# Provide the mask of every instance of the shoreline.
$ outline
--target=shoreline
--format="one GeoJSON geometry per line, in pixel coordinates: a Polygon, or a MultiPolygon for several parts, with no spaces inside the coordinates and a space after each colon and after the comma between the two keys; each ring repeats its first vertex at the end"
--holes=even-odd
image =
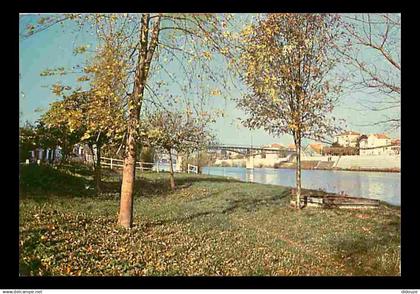
{"type": "MultiPolygon", "coordinates": [[[[345,194],[344,195],[336,192],[329,192],[324,190],[305,188],[302,187],[301,192],[302,190],[302,194],[306,194],[306,196],[320,194],[328,196],[336,196],[341,197],[345,196],[353,198],[365,199],[370,200],[377,200],[383,205],[394,208],[399,209],[401,208],[401,204],[393,204],[388,202],[381,199],[373,198],[371,198],[364,196],[353,195],[345,194]]],[[[295,186],[289,186],[274,184],[269,184],[257,182],[253,182],[245,181],[229,176],[211,175],[207,174],[203,174],[203,175],[213,177],[222,177],[226,179],[236,181],[241,183],[245,183],[261,185],[267,185],[280,187],[290,189],[293,191],[294,188],[295,190],[295,186]]]]}
{"type": "MultiPolygon", "coordinates": [[[[396,173],[401,173],[401,169],[366,169],[360,168],[346,169],[336,168],[332,169],[322,168],[301,168],[301,170],[320,170],[339,171],[343,171],[364,172],[375,172],[396,173]]],[[[270,168],[271,169],[294,169],[297,167],[254,167],[254,169],[270,168]]],[[[246,167],[238,166],[206,166],[209,167],[216,167],[220,168],[225,167],[233,167],[244,168],[246,167]]]]}
{"type": "MultiPolygon", "coordinates": [[[[358,169],[359,168],[347,169],[336,168],[332,169],[318,168],[302,168],[302,170],[321,170],[340,171],[350,171],[359,172],[357,171],[364,172],[380,172],[395,173],[399,173],[402,171],[399,169],[362,169],[364,168],[358,169]]],[[[279,168],[273,168],[276,169],[295,169],[295,167],[281,167],[279,168]]]]}

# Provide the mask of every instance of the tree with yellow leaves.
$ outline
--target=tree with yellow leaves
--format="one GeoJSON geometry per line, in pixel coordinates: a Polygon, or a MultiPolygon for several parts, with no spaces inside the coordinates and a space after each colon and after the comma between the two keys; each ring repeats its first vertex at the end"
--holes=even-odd
{"type": "Polygon", "coordinates": [[[336,63],[335,55],[331,46],[333,39],[340,37],[337,28],[337,19],[334,15],[320,14],[269,14],[242,31],[243,45],[239,63],[243,71],[243,80],[249,87],[249,93],[238,99],[238,105],[250,116],[242,122],[250,128],[262,128],[274,135],[291,134],[295,142],[297,155],[296,182],[296,207],[301,208],[301,146],[303,138],[321,140],[337,131],[334,121],[330,114],[340,91],[339,85],[333,85],[331,72],[336,63]]]}
{"type": "Polygon", "coordinates": [[[123,103],[122,99],[125,88],[121,81],[124,80],[125,68],[125,64],[122,59],[121,48],[114,46],[110,43],[104,42],[91,62],[84,68],[83,75],[83,80],[90,81],[90,86],[88,90],[75,89],[68,94],[66,92],[72,90],[69,86],[54,85],[52,88],[53,93],[62,96],[61,100],[52,103],[49,110],[43,116],[41,120],[51,126],[56,126],[66,125],[71,132],[75,131],[82,132],[80,142],[87,143],[93,155],[96,148],[96,160],[93,164],[95,173],[96,192],[99,194],[101,190],[101,152],[102,148],[105,144],[118,142],[122,140],[125,128],[123,118],[123,103]]]}
{"type": "MultiPolygon", "coordinates": [[[[53,15],[27,28],[27,32],[20,35],[26,38],[44,30],[53,25],[71,20],[79,24],[81,28],[91,31],[101,43],[112,44],[112,48],[122,48],[124,59],[126,63],[125,77],[118,77],[117,73],[112,74],[116,80],[120,80],[125,85],[124,94],[120,97],[123,102],[123,118],[124,122],[123,141],[124,150],[123,154],[124,160],[120,207],[118,224],[126,228],[131,227],[133,220],[133,198],[135,175],[135,166],[138,143],[141,139],[139,132],[142,110],[148,104],[156,105],[162,109],[169,104],[180,104],[176,97],[183,96],[183,99],[195,99],[196,112],[200,112],[205,104],[205,100],[213,96],[208,92],[213,91],[213,95],[226,95],[228,89],[224,85],[228,73],[217,68],[208,66],[211,61],[229,55],[229,51],[224,43],[227,39],[222,32],[229,15],[197,14],[143,13],[139,14],[77,14],[53,15]],[[172,95],[175,85],[184,95],[172,95]],[[224,94],[215,89],[216,85],[225,89],[224,94]]],[[[98,96],[109,97],[109,88],[100,86],[94,94],[98,96]]],[[[75,50],[77,54],[86,52],[88,50],[85,47],[75,50]]],[[[62,91],[63,87],[56,87],[58,92],[62,91]]],[[[98,72],[94,66],[90,70],[98,72]]],[[[81,77],[81,81],[87,79],[81,77]]]]}

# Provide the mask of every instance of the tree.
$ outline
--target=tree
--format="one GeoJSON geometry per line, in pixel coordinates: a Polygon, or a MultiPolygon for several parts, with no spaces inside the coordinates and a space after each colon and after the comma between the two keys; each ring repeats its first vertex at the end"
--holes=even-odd
{"type": "MultiPolygon", "coordinates": [[[[187,64],[202,64],[203,68],[201,74],[188,70],[187,77],[194,77],[196,74],[198,79],[202,79],[206,74],[214,80],[220,75],[208,69],[207,62],[200,62],[200,58],[211,59],[212,53],[203,49],[208,48],[219,49],[217,41],[213,37],[218,28],[219,19],[211,14],[194,15],[142,14],[140,24],[139,41],[135,49],[139,52],[135,64],[134,84],[131,92],[128,96],[128,110],[123,173],[119,219],[118,223],[124,227],[132,226],[133,206],[133,191],[135,175],[136,150],[142,105],[145,100],[145,88],[149,89],[155,98],[159,99],[152,88],[147,86],[150,81],[149,74],[150,74],[153,60],[159,61],[163,55],[161,50],[166,50],[172,60],[176,59],[184,70],[187,64]],[[197,44],[200,40],[204,47],[197,50],[197,44]],[[172,32],[172,35],[165,35],[164,31],[172,32]]],[[[156,62],[157,67],[152,70],[156,72],[159,68],[163,71],[168,72],[167,68],[160,63],[156,62]]],[[[169,73],[169,78],[175,83],[180,83],[169,73]]],[[[189,85],[184,87],[192,87],[192,79],[188,78],[189,85]]]]}
{"type": "Polygon", "coordinates": [[[60,101],[53,102],[48,110],[42,117],[42,121],[50,128],[66,128],[70,134],[78,134],[69,146],[72,148],[74,144],[82,142],[88,145],[92,153],[96,150],[96,161],[93,162],[95,183],[96,187],[96,193],[100,195],[101,189],[101,150],[104,145],[111,141],[118,129],[118,119],[115,108],[110,104],[103,105],[102,99],[97,97],[92,91],[84,91],[78,92],[76,91],[67,96],[65,94],[60,101]]]}
{"type": "Polygon", "coordinates": [[[153,147],[150,147],[144,146],[141,150],[140,158],[141,162],[152,163],[154,162],[155,155],[155,151],[153,147]]]}
{"type": "Polygon", "coordinates": [[[242,33],[245,46],[240,57],[240,63],[244,72],[243,79],[250,89],[249,93],[238,99],[238,105],[250,116],[242,122],[250,128],[262,128],[274,135],[291,134],[295,142],[297,155],[296,180],[296,207],[301,209],[301,146],[303,137],[320,141],[331,135],[337,130],[330,115],[340,89],[338,85],[332,85],[329,75],[336,62],[331,45],[338,34],[335,30],[337,26],[337,17],[325,14],[269,14],[256,23],[249,26],[242,33]]]}
{"type": "MultiPolygon", "coordinates": [[[[117,48],[121,48],[127,65],[125,77],[120,80],[125,85],[124,106],[124,132],[122,145],[125,149],[123,153],[124,163],[118,224],[127,228],[132,225],[133,207],[133,191],[135,176],[135,166],[142,110],[143,105],[152,104],[161,109],[171,104],[180,104],[179,95],[172,95],[175,84],[179,86],[179,91],[185,94],[189,92],[194,95],[183,95],[185,104],[193,104],[197,112],[205,105],[204,101],[207,97],[227,95],[226,89],[224,94],[215,87],[224,86],[222,81],[226,79],[226,72],[209,66],[209,62],[215,58],[217,53],[221,56],[226,56],[230,54],[224,43],[225,38],[222,32],[224,25],[224,17],[210,14],[155,14],[145,13],[141,14],[74,14],[54,16],[35,24],[31,24],[26,33],[22,33],[23,38],[32,35],[36,32],[40,32],[54,24],[72,20],[96,34],[97,39],[101,42],[108,42],[117,48]],[[200,103],[188,103],[189,97],[195,97],[200,103]],[[171,95],[158,93],[166,90],[166,94],[171,91],[171,95]],[[169,98],[165,102],[161,101],[161,97],[169,98]],[[176,71],[177,76],[171,73],[171,69],[176,71]],[[199,83],[203,87],[196,87],[199,83]]],[[[61,74],[65,70],[59,70],[55,72],[61,74]]],[[[83,46],[79,51],[87,51],[83,46]]]]}
{"type": "MultiPolygon", "coordinates": [[[[93,155],[96,149],[96,159],[93,163],[96,187],[96,193],[100,195],[101,189],[101,152],[104,145],[115,142],[122,139],[124,133],[122,98],[124,94],[125,86],[122,81],[125,79],[125,69],[126,65],[122,57],[121,48],[113,45],[113,39],[105,40],[96,53],[93,59],[84,67],[83,74],[78,80],[82,82],[90,81],[89,89],[84,91],[80,87],[74,91],[70,86],[64,86],[55,84],[52,89],[56,95],[62,95],[62,100],[52,103],[51,107],[44,117],[44,121],[51,125],[67,125],[71,131],[78,130],[83,133],[79,142],[87,143],[93,155]],[[70,91],[68,95],[64,93],[70,91]]],[[[42,75],[49,75],[48,71],[42,75]]]]}
{"type": "Polygon", "coordinates": [[[61,158],[60,163],[66,163],[72,151],[75,144],[79,142],[83,134],[82,129],[78,129],[72,130],[65,123],[51,124],[47,123],[48,119],[47,118],[50,112],[46,112],[40,119],[37,124],[36,128],[36,132],[37,136],[38,146],[45,149],[49,148],[54,149],[59,146],[61,149],[61,158]]]}
{"type": "Polygon", "coordinates": [[[209,132],[202,123],[202,120],[196,117],[192,117],[190,113],[168,112],[158,112],[150,115],[142,127],[144,130],[142,135],[146,136],[150,146],[165,150],[168,154],[170,158],[170,185],[172,190],[176,188],[172,163],[173,161],[172,152],[175,151],[179,154],[185,152],[189,153],[198,149],[204,144],[210,140],[211,136],[209,132]]]}
{"type": "Polygon", "coordinates": [[[392,111],[392,115],[384,114],[384,118],[381,121],[374,123],[383,125],[392,129],[398,129],[400,125],[401,81],[401,14],[347,14],[342,19],[342,25],[348,38],[346,43],[341,43],[338,47],[341,53],[343,61],[348,67],[351,77],[348,77],[352,90],[362,90],[368,93],[373,98],[367,99],[359,103],[367,109],[384,113],[384,111],[392,111]]]}
{"type": "Polygon", "coordinates": [[[202,167],[210,165],[215,159],[214,160],[214,155],[208,153],[206,149],[205,148],[201,149],[203,150],[199,149],[190,156],[190,154],[187,154],[187,156],[186,160],[183,160],[183,164],[182,168],[184,172],[188,170],[188,164],[196,165],[197,167],[197,171],[198,173],[202,173],[202,167]]]}
{"type": "Polygon", "coordinates": [[[19,128],[19,147],[20,161],[25,161],[28,157],[29,152],[33,151],[37,146],[38,145],[37,140],[36,128],[28,122],[26,122],[25,125],[19,128]]]}

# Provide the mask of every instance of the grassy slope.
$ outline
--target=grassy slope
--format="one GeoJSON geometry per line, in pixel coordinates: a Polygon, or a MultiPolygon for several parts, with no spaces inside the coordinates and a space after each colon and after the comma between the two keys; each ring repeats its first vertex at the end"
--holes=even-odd
{"type": "Polygon", "coordinates": [[[168,190],[168,174],[143,174],[138,183],[134,207],[135,211],[134,227],[127,231],[116,227],[119,200],[116,194],[120,188],[119,176],[108,172],[105,178],[105,195],[98,197],[94,196],[93,190],[86,188],[92,181],[89,171],[81,167],[68,167],[61,170],[35,167],[24,167],[21,171],[20,219],[20,271],[22,275],[400,275],[400,210],[383,204],[378,210],[353,211],[318,209],[306,209],[298,211],[289,208],[289,189],[277,186],[245,183],[202,175],[177,175],[176,180],[179,187],[174,193],[168,190]]]}

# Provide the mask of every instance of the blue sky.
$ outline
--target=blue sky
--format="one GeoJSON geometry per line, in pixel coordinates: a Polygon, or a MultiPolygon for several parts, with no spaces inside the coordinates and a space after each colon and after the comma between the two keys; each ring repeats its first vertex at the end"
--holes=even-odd
{"type": "MultiPolygon", "coordinates": [[[[20,39],[19,48],[20,95],[19,99],[20,111],[20,125],[26,121],[35,122],[48,107],[49,103],[59,99],[50,92],[48,86],[56,82],[62,82],[66,84],[71,84],[73,79],[70,75],[54,77],[41,77],[40,73],[47,68],[62,67],[68,68],[82,62],[83,57],[74,55],[73,50],[77,45],[88,44],[95,48],[95,40],[91,35],[81,32],[76,32],[74,24],[69,23],[64,27],[57,25],[26,39],[20,39]]],[[[252,144],[257,145],[268,144],[276,142],[284,144],[292,144],[292,138],[287,135],[276,138],[271,136],[262,130],[250,130],[240,125],[238,119],[244,117],[244,113],[235,107],[235,102],[215,97],[212,104],[225,110],[225,116],[218,119],[212,128],[216,133],[220,142],[227,144],[252,144]]],[[[370,95],[354,92],[345,94],[334,111],[335,116],[346,120],[349,129],[365,133],[375,133],[384,131],[382,126],[374,126],[362,127],[361,124],[377,121],[381,119],[381,113],[365,110],[354,101],[363,100],[364,95],[368,100],[370,95]]],[[[25,16],[20,23],[20,32],[24,29],[27,23],[34,20],[29,16],[25,16]]],[[[399,132],[392,132],[390,137],[399,137],[399,132]]],[[[237,90],[233,95],[241,95],[237,90]]]]}

